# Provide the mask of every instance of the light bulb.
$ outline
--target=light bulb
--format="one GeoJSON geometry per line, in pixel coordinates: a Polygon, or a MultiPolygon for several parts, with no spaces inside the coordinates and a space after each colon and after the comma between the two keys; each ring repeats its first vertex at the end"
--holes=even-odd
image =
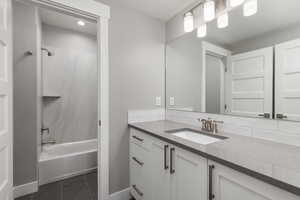
{"type": "Polygon", "coordinates": [[[202,24],[199,28],[198,26],[197,33],[197,37],[202,38],[206,36],[207,34],[207,25],[206,24],[202,24]]]}
{"type": "Polygon", "coordinates": [[[245,1],[243,0],[230,0],[230,5],[231,7],[235,7],[240,5],[245,1]]]}
{"type": "Polygon", "coordinates": [[[229,21],[228,17],[229,19],[228,14],[227,12],[223,14],[218,17],[217,22],[218,28],[224,28],[228,26],[228,21],[229,21]]]}
{"type": "Polygon", "coordinates": [[[189,12],[185,14],[184,19],[184,31],[187,32],[192,32],[194,28],[194,18],[192,12],[189,12]]]}
{"type": "Polygon", "coordinates": [[[204,3],[204,20],[206,21],[210,21],[214,19],[215,17],[215,2],[211,0],[204,3]]]}
{"type": "Polygon", "coordinates": [[[76,23],[80,26],[85,26],[85,22],[80,20],[81,21],[79,21],[76,23]]]}
{"type": "Polygon", "coordinates": [[[258,9],[258,4],[257,0],[250,0],[246,1],[246,2],[243,7],[243,15],[247,17],[247,16],[251,16],[257,13],[258,9]]]}

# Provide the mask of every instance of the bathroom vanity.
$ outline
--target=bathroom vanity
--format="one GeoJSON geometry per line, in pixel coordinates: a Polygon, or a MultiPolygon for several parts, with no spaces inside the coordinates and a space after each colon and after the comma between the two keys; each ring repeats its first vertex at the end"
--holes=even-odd
{"type": "Polygon", "coordinates": [[[203,132],[201,128],[189,125],[166,120],[158,121],[134,123],[129,124],[130,130],[130,176],[131,194],[135,199],[152,200],[180,200],[184,199],[193,200],[229,200],[236,199],[267,200],[299,200],[300,196],[300,182],[295,182],[297,178],[295,169],[294,180],[287,181],[286,178],[293,173],[290,165],[300,164],[299,148],[292,146],[254,138],[230,134],[220,133],[216,135],[203,132]],[[202,137],[196,139],[194,134],[198,134],[202,137]],[[193,141],[188,140],[191,136],[193,141]],[[278,173],[280,168],[281,173],[278,173]]]}

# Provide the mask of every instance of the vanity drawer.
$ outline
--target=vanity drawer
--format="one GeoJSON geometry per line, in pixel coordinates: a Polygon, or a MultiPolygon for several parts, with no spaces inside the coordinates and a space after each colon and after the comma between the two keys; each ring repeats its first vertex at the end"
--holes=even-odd
{"type": "Polygon", "coordinates": [[[150,167],[150,152],[138,144],[132,143],[130,145],[130,156],[129,160],[130,166],[130,176],[131,194],[135,199],[140,200],[150,200],[150,196],[148,195],[151,195],[150,188],[150,179],[149,175],[150,167]]]}
{"type": "Polygon", "coordinates": [[[149,150],[151,146],[151,136],[148,135],[142,132],[132,128],[130,130],[130,143],[136,144],[137,145],[145,149],[149,150]]]}

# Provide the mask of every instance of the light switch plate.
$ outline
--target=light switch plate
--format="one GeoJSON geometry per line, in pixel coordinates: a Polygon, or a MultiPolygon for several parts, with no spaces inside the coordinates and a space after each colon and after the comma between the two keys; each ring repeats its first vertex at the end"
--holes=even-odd
{"type": "Polygon", "coordinates": [[[156,106],[161,106],[161,97],[156,97],[156,106]]]}
{"type": "Polygon", "coordinates": [[[175,104],[175,97],[170,97],[170,106],[174,106],[175,104]]]}

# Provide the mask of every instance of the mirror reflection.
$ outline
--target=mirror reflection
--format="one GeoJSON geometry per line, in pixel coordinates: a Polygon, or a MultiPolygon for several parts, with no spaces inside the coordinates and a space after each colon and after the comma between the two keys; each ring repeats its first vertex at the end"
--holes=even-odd
{"type": "Polygon", "coordinates": [[[300,76],[300,14],[297,10],[300,6],[300,1],[289,0],[285,1],[258,1],[258,12],[254,16],[245,17],[243,7],[237,7],[228,13],[228,26],[221,29],[217,19],[206,23],[207,35],[201,38],[197,37],[197,31],[187,33],[176,39],[167,43],[166,52],[166,104],[168,109],[172,109],[197,112],[204,112],[218,114],[225,114],[273,119],[272,118],[284,120],[300,120],[300,88],[299,84],[300,76]]]}

